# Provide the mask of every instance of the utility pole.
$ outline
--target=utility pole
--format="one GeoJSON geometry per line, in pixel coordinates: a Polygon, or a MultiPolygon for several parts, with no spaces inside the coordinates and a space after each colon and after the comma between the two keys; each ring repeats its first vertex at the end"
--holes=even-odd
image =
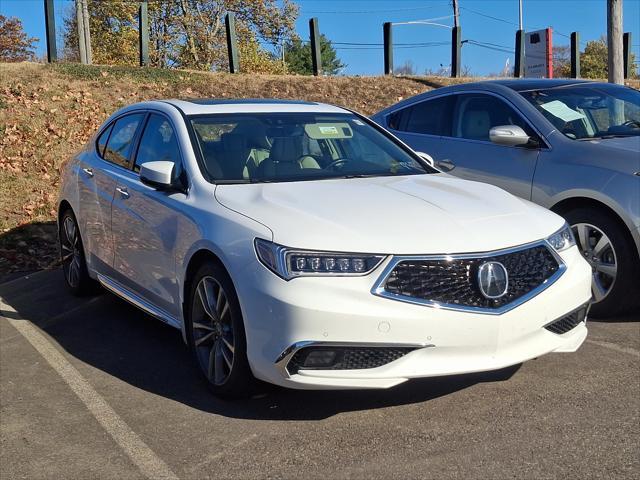
{"type": "Polygon", "coordinates": [[[514,76],[517,78],[523,78],[525,75],[524,60],[525,62],[525,36],[523,26],[523,9],[522,0],[519,0],[519,29],[516,33],[515,44],[515,55],[514,76]]]}
{"type": "Polygon", "coordinates": [[[623,71],[624,67],[623,52],[622,10],[622,0],[607,0],[607,33],[608,55],[608,81],[611,83],[624,84],[624,75],[623,71]]]}
{"type": "Polygon", "coordinates": [[[452,30],[451,59],[451,71],[450,73],[451,77],[460,77],[461,73],[461,28],[459,24],[459,13],[458,0],[452,0],[452,3],[454,15],[454,26],[452,30]]]}
{"type": "Polygon", "coordinates": [[[47,55],[47,61],[51,63],[57,61],[56,33],[55,20],[54,7],[53,0],[44,0],[45,20],[47,55]]]}
{"type": "Polygon", "coordinates": [[[82,12],[83,18],[84,34],[87,64],[92,64],[92,49],[91,45],[90,24],[90,19],[88,9],[88,0],[82,0],[82,12]]]}
{"type": "Polygon", "coordinates": [[[76,8],[76,17],[78,36],[78,44],[80,60],[82,64],[87,64],[86,46],[85,35],[84,22],[84,18],[82,10],[82,0],[76,0],[75,4],[76,8]]]}

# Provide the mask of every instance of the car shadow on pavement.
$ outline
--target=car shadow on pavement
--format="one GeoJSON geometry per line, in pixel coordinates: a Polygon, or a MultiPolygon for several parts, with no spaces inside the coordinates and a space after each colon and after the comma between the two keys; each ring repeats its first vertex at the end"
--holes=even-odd
{"type": "Polygon", "coordinates": [[[234,418],[276,420],[319,420],[347,411],[361,411],[422,402],[450,394],[482,382],[496,382],[508,380],[521,366],[516,366],[492,372],[426,379],[412,380],[388,390],[330,391],[306,391],[285,389],[262,383],[253,398],[244,400],[224,401],[217,398],[210,392],[193,363],[179,331],[148,316],[121,300],[106,292],[84,299],[76,299],[65,292],[61,271],[57,270],[37,274],[0,286],[0,296],[17,311],[11,317],[29,320],[47,333],[72,357],[135,387],[173,400],[203,411],[234,418]]]}

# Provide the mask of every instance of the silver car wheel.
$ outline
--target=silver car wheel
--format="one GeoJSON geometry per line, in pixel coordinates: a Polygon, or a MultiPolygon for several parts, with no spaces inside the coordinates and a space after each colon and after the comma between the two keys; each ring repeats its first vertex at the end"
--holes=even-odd
{"type": "Polygon", "coordinates": [[[225,383],[231,373],[234,362],[235,340],[230,305],[227,294],[219,281],[209,275],[201,279],[197,286],[193,301],[192,316],[192,327],[193,343],[200,365],[210,382],[216,385],[221,385],[225,383]]]}
{"type": "Polygon", "coordinates": [[[62,234],[60,235],[61,255],[62,264],[66,279],[69,285],[74,288],[78,286],[80,280],[81,256],[77,226],[71,216],[65,216],[63,222],[62,234]]]}
{"type": "Polygon", "coordinates": [[[576,223],[572,228],[578,246],[583,256],[592,268],[592,291],[594,302],[599,302],[605,299],[609,295],[615,284],[617,276],[617,258],[615,250],[609,238],[602,230],[595,226],[588,223],[576,223]]]}

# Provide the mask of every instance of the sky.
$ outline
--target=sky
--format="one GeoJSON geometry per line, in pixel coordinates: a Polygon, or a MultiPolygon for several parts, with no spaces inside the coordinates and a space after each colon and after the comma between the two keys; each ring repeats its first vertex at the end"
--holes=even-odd
{"type": "MultiPolygon", "coordinates": [[[[424,20],[441,25],[407,24],[393,26],[394,52],[394,67],[398,67],[410,60],[419,74],[429,70],[436,71],[442,66],[449,67],[451,28],[453,24],[451,0],[297,0],[300,9],[296,29],[301,38],[308,39],[308,19],[318,17],[320,31],[332,40],[345,67],[342,73],[348,75],[378,75],[383,73],[382,24],[386,22],[400,23],[409,21],[424,20]]],[[[485,43],[484,47],[465,42],[462,51],[462,64],[477,76],[500,72],[508,59],[513,67],[513,52],[518,20],[518,0],[459,0],[462,39],[485,43]]],[[[523,0],[523,24],[526,31],[553,27],[553,45],[568,45],[570,32],[579,31],[582,49],[588,40],[595,40],[606,34],[606,0],[523,0]]],[[[43,0],[0,0],[0,15],[19,17],[28,35],[40,38],[37,55],[45,54],[43,0]]],[[[624,31],[632,33],[633,52],[640,57],[640,0],[623,0],[624,31]]],[[[73,8],[71,0],[55,0],[58,32],[59,39],[64,13],[73,8]]]]}

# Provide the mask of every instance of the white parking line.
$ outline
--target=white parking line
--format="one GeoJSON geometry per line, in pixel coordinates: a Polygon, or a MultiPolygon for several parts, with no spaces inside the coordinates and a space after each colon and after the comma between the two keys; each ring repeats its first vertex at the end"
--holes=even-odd
{"type": "Polygon", "coordinates": [[[150,479],[178,479],[176,475],[118,415],[81,374],[66,359],[41,332],[28,321],[9,318],[2,313],[18,313],[0,298],[0,313],[42,356],[59,375],[82,402],[100,424],[146,477],[150,479]]]}
{"type": "Polygon", "coordinates": [[[628,347],[623,347],[613,343],[601,341],[591,340],[593,339],[587,339],[586,342],[605,348],[619,352],[624,353],[638,357],[640,357],[640,352],[632,348],[628,347]]]}

